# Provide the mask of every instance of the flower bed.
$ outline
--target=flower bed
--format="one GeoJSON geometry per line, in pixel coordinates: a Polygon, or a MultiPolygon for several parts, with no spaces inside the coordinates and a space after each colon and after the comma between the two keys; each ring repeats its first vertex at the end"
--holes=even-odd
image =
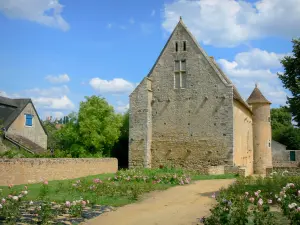
{"type": "Polygon", "coordinates": [[[255,179],[250,177],[244,178],[240,178],[232,185],[227,189],[220,190],[220,191],[217,195],[213,194],[211,197],[217,199],[217,204],[211,211],[211,215],[206,218],[201,218],[200,222],[207,225],[219,225],[240,224],[245,225],[249,224],[262,225],[281,225],[285,224],[298,225],[300,224],[300,177],[296,177],[277,175],[273,175],[272,177],[255,179]]]}
{"type": "MultiPolygon", "coordinates": [[[[20,224],[35,223],[42,224],[46,223],[59,224],[71,224],[78,223],[99,215],[104,212],[114,210],[114,207],[124,205],[135,201],[144,193],[154,190],[162,190],[175,185],[185,185],[191,182],[191,175],[182,170],[165,168],[163,169],[156,169],[128,170],[120,171],[115,174],[107,174],[72,180],[58,181],[52,181],[42,180],[40,183],[36,184],[3,187],[0,191],[0,223],[11,224],[20,224]]],[[[193,176],[197,179],[202,179],[225,178],[221,176],[193,176]]]]}

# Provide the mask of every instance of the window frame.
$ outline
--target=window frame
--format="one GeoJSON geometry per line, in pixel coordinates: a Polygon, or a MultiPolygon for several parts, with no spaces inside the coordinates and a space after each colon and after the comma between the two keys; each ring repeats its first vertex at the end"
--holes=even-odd
{"type": "Polygon", "coordinates": [[[182,59],[180,60],[175,60],[174,63],[174,89],[183,89],[187,88],[187,70],[186,72],[187,65],[187,61],[186,59],[182,59]],[[178,76],[179,74],[179,87],[176,86],[178,86],[176,82],[176,76],[178,76]],[[183,61],[185,63],[185,67],[183,71],[182,66],[183,61]],[[183,77],[185,77],[185,85],[183,88],[183,77]],[[179,61],[179,70],[177,70],[176,66],[179,61]]]}
{"type": "Polygon", "coordinates": [[[25,115],[24,113],[25,121],[25,127],[33,127],[34,124],[33,119],[34,115],[26,113],[25,115]],[[31,116],[31,125],[27,124],[27,118],[28,120],[27,116],[31,116]]]}

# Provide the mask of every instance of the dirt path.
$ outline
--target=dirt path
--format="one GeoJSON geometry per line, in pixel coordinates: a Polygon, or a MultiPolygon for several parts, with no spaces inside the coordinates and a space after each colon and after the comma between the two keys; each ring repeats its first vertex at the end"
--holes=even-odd
{"type": "Polygon", "coordinates": [[[215,200],[211,198],[212,193],[219,190],[221,187],[225,187],[232,183],[234,180],[208,180],[198,181],[192,184],[184,186],[177,186],[161,192],[153,192],[147,195],[147,198],[139,202],[121,207],[115,211],[106,213],[100,216],[88,221],[82,224],[91,225],[193,225],[197,224],[197,218],[208,215],[210,207],[215,203],[215,200]]]}

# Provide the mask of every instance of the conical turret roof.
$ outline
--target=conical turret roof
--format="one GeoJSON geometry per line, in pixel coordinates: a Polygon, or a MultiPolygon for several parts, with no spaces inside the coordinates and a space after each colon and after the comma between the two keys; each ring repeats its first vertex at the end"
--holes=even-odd
{"type": "Polygon", "coordinates": [[[257,84],[256,84],[254,89],[250,96],[249,97],[247,101],[248,104],[259,103],[271,104],[271,102],[266,99],[259,89],[257,84]]]}

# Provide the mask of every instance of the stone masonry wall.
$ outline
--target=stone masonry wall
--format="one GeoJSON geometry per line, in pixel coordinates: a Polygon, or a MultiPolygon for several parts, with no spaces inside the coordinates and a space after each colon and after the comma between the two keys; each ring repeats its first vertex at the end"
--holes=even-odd
{"type": "Polygon", "coordinates": [[[149,87],[149,81],[146,77],[139,85],[137,89],[131,94],[130,99],[129,129],[129,168],[136,167],[147,167],[151,166],[150,155],[151,137],[152,134],[151,129],[151,121],[149,118],[149,114],[151,111],[149,107],[151,103],[151,99],[152,95],[151,91],[151,87],[149,87]],[[147,159],[146,154],[148,157],[147,159]]]}
{"type": "Polygon", "coordinates": [[[32,104],[30,102],[24,109],[13,123],[12,123],[7,132],[9,134],[15,135],[19,135],[28,139],[45,149],[47,149],[47,136],[38,118],[38,116],[35,111],[32,104]],[[25,126],[25,114],[29,114],[33,115],[33,123],[32,127],[29,127],[25,126]]]}
{"type": "Polygon", "coordinates": [[[152,163],[152,167],[158,167],[162,164],[173,164],[190,169],[194,169],[200,171],[206,171],[211,166],[215,166],[228,164],[232,165],[233,139],[233,90],[232,86],[224,84],[207,59],[202,53],[192,38],[180,23],[176,29],[172,37],[149,77],[152,81],[153,100],[152,109],[152,142],[151,147],[152,163]],[[186,84],[186,88],[178,89],[174,89],[174,76],[175,60],[186,60],[186,71],[187,77],[186,84]],[[176,41],[178,44],[179,52],[175,52],[175,45],[176,41]],[[186,41],[186,51],[183,51],[183,41],[186,41]]]}
{"type": "Polygon", "coordinates": [[[275,167],[271,168],[266,168],[266,172],[267,176],[271,175],[272,172],[276,172],[279,175],[284,174],[284,176],[300,176],[300,167],[275,167]]]}
{"type": "Polygon", "coordinates": [[[14,185],[40,182],[41,179],[52,180],[60,180],[77,178],[86,176],[90,175],[94,175],[106,173],[113,173],[117,172],[118,166],[117,159],[113,158],[87,159],[49,159],[36,158],[32,159],[0,159],[0,186],[11,184],[16,184],[14,185]]]}

